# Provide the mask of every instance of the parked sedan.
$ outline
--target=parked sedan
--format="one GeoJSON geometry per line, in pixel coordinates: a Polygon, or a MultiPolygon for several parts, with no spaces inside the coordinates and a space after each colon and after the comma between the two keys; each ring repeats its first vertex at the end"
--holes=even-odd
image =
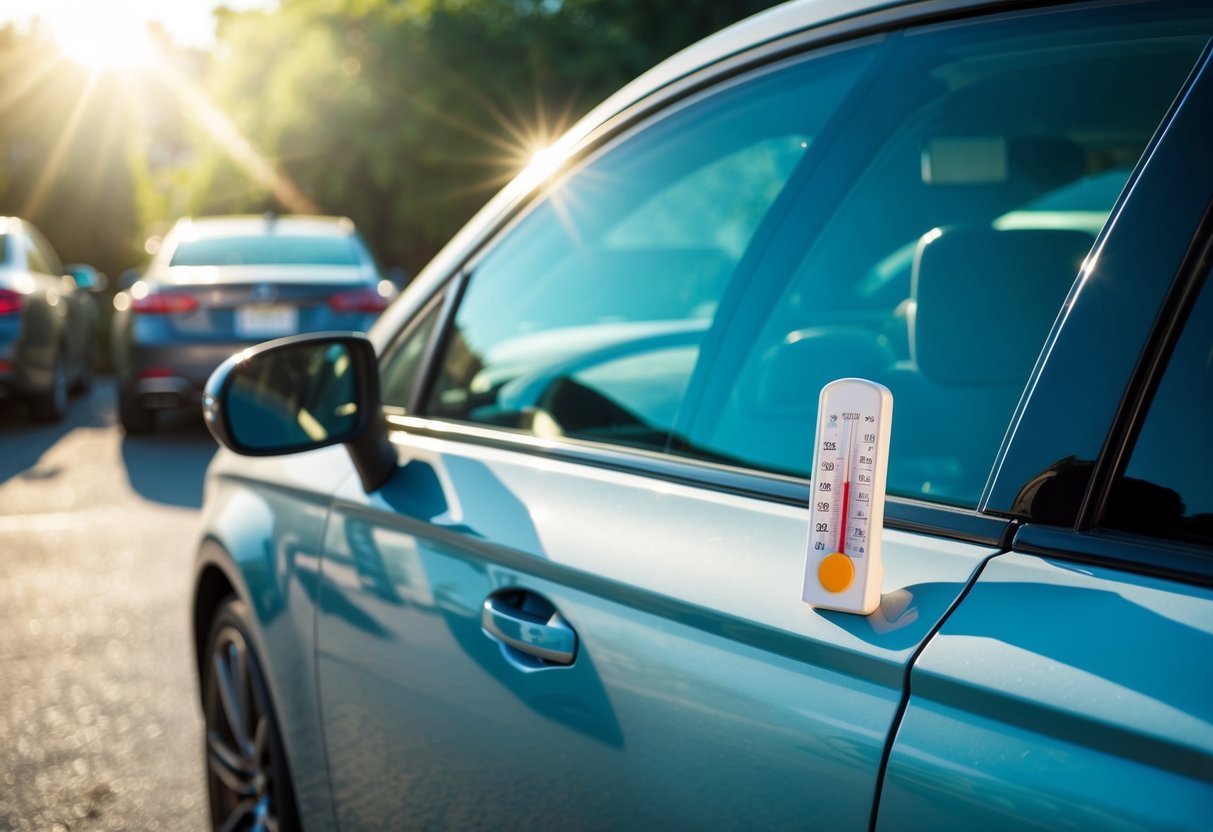
{"type": "Polygon", "coordinates": [[[87,390],[92,380],[95,335],[98,323],[98,309],[88,290],[97,273],[89,267],[80,265],[67,274],[51,246],[33,225],[21,219],[0,217],[0,400],[25,400],[35,421],[57,422],[67,414],[69,392],[87,390]]]}
{"type": "Polygon", "coordinates": [[[271,342],[231,359],[211,378],[203,411],[222,449],[209,468],[192,611],[215,827],[604,829],[1207,829],[1213,804],[1213,380],[1213,220],[1213,12],[1207,3],[804,2],[771,9],[676,55],[597,108],[458,233],[368,334],[313,335],[271,342]],[[878,481],[861,443],[854,482],[829,459],[814,463],[820,390],[841,377],[865,378],[892,393],[883,529],[865,509],[878,481]],[[828,574],[811,567],[836,515],[832,483],[881,541],[882,578],[842,532],[828,574]],[[880,583],[874,612],[834,602],[858,571],[880,583]]]}
{"type": "Polygon", "coordinates": [[[167,235],[145,273],[115,300],[113,347],[119,383],[119,417],[125,432],[136,436],[155,430],[157,411],[197,405],[203,385],[210,373],[227,357],[242,348],[268,338],[303,332],[338,329],[366,331],[397,291],[391,282],[382,278],[367,247],[349,219],[334,217],[283,216],[271,215],[189,218],[180,220],[167,235]]]}

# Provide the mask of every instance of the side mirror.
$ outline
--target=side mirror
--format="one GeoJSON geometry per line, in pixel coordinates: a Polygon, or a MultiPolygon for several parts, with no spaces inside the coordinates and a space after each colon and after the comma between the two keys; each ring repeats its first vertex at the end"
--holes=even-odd
{"type": "Polygon", "coordinates": [[[382,486],[397,466],[397,456],[388,438],[382,415],[378,370],[372,343],[358,333],[320,333],[287,337],[249,348],[227,359],[209,378],[203,399],[203,413],[209,430],[220,443],[240,454],[254,456],[284,455],[344,443],[368,493],[382,486]]]}
{"type": "Polygon", "coordinates": [[[85,264],[71,264],[66,267],[66,272],[73,280],[77,288],[93,292],[99,292],[105,290],[107,281],[105,275],[99,272],[92,266],[85,264]]]}

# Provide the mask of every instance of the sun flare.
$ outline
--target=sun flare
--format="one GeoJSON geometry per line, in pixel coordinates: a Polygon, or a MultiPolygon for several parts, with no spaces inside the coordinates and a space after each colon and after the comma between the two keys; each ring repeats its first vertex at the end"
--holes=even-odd
{"type": "Polygon", "coordinates": [[[109,16],[102,18],[83,15],[54,21],[52,27],[56,41],[69,59],[93,69],[147,66],[152,60],[155,50],[148,34],[146,21],[122,16],[109,16]]]}

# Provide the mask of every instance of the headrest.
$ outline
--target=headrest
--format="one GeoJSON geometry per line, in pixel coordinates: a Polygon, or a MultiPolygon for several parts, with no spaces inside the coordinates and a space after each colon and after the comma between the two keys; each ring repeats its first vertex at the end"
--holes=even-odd
{"type": "Polygon", "coordinates": [[[752,399],[760,409],[771,415],[810,415],[816,412],[821,387],[828,381],[843,377],[881,378],[895,361],[895,355],[886,337],[866,328],[838,325],[795,330],[763,354],[761,369],[752,399]]]}
{"type": "Polygon", "coordinates": [[[997,229],[989,227],[956,227],[931,231],[920,239],[913,263],[912,286],[914,309],[910,324],[910,354],[920,373],[939,383],[957,386],[1024,384],[1049,330],[1094,241],[1088,232],[1059,229],[997,229]]]}

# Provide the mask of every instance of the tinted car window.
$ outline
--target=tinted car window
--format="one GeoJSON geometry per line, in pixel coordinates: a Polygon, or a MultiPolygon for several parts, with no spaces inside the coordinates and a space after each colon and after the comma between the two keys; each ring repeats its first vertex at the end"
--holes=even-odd
{"type": "Polygon", "coordinates": [[[428,404],[431,414],[552,435],[599,439],[659,448],[665,447],[705,334],[716,319],[721,300],[765,217],[777,206],[791,176],[858,77],[872,49],[860,47],[764,75],[681,109],[597,158],[558,185],[474,268],[428,404]]]}
{"type": "Polygon", "coordinates": [[[776,291],[751,293],[703,379],[706,392],[687,449],[798,475],[808,475],[818,391],[829,380],[854,375],[888,385],[895,400],[888,487],[891,493],[968,506],[976,505],[1015,406],[1058,310],[1137,160],[1204,47],[1205,39],[1152,23],[1141,9],[1121,8],[1114,13],[1064,12],[931,28],[908,34],[890,55],[885,69],[831,142],[830,165],[809,177],[793,226],[804,245],[772,257],[783,257],[792,278],[776,291]]]}
{"type": "Polygon", "coordinates": [[[386,355],[380,365],[381,387],[384,406],[405,410],[411,406],[412,398],[428,345],[442,309],[441,304],[434,304],[424,316],[386,355]]]}
{"type": "Polygon", "coordinates": [[[361,263],[358,248],[352,237],[268,235],[264,236],[245,236],[213,237],[179,242],[170,261],[171,266],[288,265],[322,265],[355,266],[361,263]]]}
{"type": "Polygon", "coordinates": [[[559,184],[475,267],[426,408],[434,415],[562,436],[626,443],[781,473],[808,477],[818,394],[825,382],[850,375],[874,379],[891,388],[895,402],[888,486],[890,493],[975,507],[1003,435],[1054,318],[1139,157],[1206,44],[1147,3],[1020,14],[922,28],[743,79],[631,136],[559,184]]]}
{"type": "Polygon", "coordinates": [[[1153,536],[1175,538],[1213,546],[1213,433],[1207,429],[1213,417],[1213,284],[1207,279],[1178,341],[1147,414],[1125,471],[1113,487],[1105,519],[1106,526],[1153,536]]]}

